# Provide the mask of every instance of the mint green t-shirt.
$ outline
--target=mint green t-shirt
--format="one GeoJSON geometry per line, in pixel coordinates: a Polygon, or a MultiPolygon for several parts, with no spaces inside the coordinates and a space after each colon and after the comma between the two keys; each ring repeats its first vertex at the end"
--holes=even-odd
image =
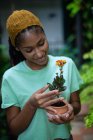
{"type": "MultiPolygon", "coordinates": [[[[63,84],[67,87],[66,89],[62,94],[61,96],[64,96],[65,99],[69,101],[70,97],[70,94],[74,92],[75,91],[79,90],[80,85],[82,82],[78,71],[74,63],[70,58],[61,56],[62,57],[54,57],[49,55],[49,61],[47,65],[47,66],[42,69],[38,70],[33,70],[26,65],[25,61],[20,62],[20,63],[6,71],[3,76],[1,91],[2,97],[2,103],[1,107],[3,108],[7,108],[11,106],[16,106],[21,108],[22,109],[32,94],[38,90],[39,89],[43,87],[48,83],[52,83],[53,79],[56,75],[57,71],[59,74],[59,67],[55,65],[56,60],[64,59],[67,63],[64,65],[63,70],[63,75],[65,80],[65,84],[63,84]]],[[[33,119],[26,130],[21,133],[18,137],[18,140],[53,140],[57,138],[61,138],[65,139],[70,137],[70,133],[69,124],[65,124],[57,125],[50,122],[48,120],[46,113],[47,112],[43,109],[38,108],[33,118],[33,119]]]]}

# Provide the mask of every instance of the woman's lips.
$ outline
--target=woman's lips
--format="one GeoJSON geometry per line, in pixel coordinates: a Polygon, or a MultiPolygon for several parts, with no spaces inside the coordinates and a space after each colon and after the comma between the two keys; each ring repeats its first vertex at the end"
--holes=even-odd
{"type": "Polygon", "coordinates": [[[46,59],[46,57],[44,57],[40,59],[41,61],[46,59]]]}
{"type": "Polygon", "coordinates": [[[42,57],[44,58],[37,59],[36,61],[41,62],[46,61],[46,57],[42,57]]]}

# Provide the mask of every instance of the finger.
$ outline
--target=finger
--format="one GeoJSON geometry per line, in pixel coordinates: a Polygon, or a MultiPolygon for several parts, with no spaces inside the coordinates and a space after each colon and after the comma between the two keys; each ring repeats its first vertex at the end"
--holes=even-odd
{"type": "Polygon", "coordinates": [[[61,120],[65,122],[67,119],[65,115],[66,114],[62,114],[60,115],[59,115],[61,120]]]}
{"type": "Polygon", "coordinates": [[[68,103],[64,98],[65,97],[61,97],[60,100],[60,101],[64,101],[65,104],[69,104],[68,103]]]}
{"type": "Polygon", "coordinates": [[[42,98],[52,97],[53,96],[54,98],[54,95],[59,95],[59,94],[58,90],[54,90],[50,91],[47,93],[40,94],[42,95],[38,97],[41,99],[41,98],[44,99],[42,98]]]}
{"type": "Polygon", "coordinates": [[[37,93],[40,93],[38,94],[42,93],[48,89],[49,85],[45,85],[45,86],[37,91],[37,93]]]}
{"type": "Polygon", "coordinates": [[[65,121],[70,117],[70,116],[67,112],[63,114],[59,114],[60,118],[65,121]]]}
{"type": "Polygon", "coordinates": [[[53,115],[51,121],[55,123],[56,124],[63,124],[64,122],[64,120],[61,120],[59,116],[57,115],[53,115]]]}
{"type": "Polygon", "coordinates": [[[42,94],[39,98],[38,96],[39,100],[39,104],[41,104],[42,105],[50,100],[54,100],[52,99],[57,98],[55,97],[57,96],[52,94],[50,97],[49,97],[44,96],[43,98],[42,94]]]}
{"type": "Polygon", "coordinates": [[[67,117],[66,123],[67,123],[73,120],[74,118],[74,114],[70,114],[72,115],[68,118],[67,117]]]}
{"type": "Polygon", "coordinates": [[[68,110],[67,112],[70,116],[73,112],[73,108],[69,103],[68,106],[68,110]]]}
{"type": "Polygon", "coordinates": [[[54,119],[54,115],[51,115],[49,112],[48,114],[48,120],[53,123],[57,124],[56,120],[55,122],[54,119]]]}
{"type": "Polygon", "coordinates": [[[60,119],[64,120],[66,123],[74,119],[74,114],[73,112],[70,116],[69,113],[67,117],[67,113],[66,113],[62,115],[60,115],[60,119]]]}
{"type": "MultiPolygon", "coordinates": [[[[63,103],[64,99],[64,97],[61,97],[59,98],[61,103],[62,101],[63,103]]],[[[66,102],[64,102],[64,103],[65,103],[66,102]]]]}
{"type": "Polygon", "coordinates": [[[51,106],[49,106],[45,108],[47,110],[45,111],[50,111],[54,113],[55,114],[58,112],[51,106]]]}
{"type": "Polygon", "coordinates": [[[72,113],[69,119],[69,121],[73,120],[74,118],[74,113],[72,113]]]}
{"type": "Polygon", "coordinates": [[[51,100],[50,100],[44,104],[44,107],[50,106],[60,101],[60,98],[56,98],[51,100]]]}
{"type": "Polygon", "coordinates": [[[48,116],[48,120],[52,123],[54,123],[52,118],[49,118],[48,116]]]}

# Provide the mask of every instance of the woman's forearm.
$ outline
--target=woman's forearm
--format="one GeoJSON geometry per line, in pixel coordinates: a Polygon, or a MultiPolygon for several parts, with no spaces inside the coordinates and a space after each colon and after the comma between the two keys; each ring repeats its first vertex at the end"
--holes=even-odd
{"type": "Polygon", "coordinates": [[[76,115],[80,112],[81,108],[81,104],[79,95],[79,91],[79,90],[72,93],[71,92],[70,103],[73,107],[74,113],[76,115]]]}
{"type": "Polygon", "coordinates": [[[7,116],[9,125],[12,132],[12,133],[17,135],[24,131],[29,125],[30,124],[37,109],[38,108],[44,108],[44,109],[51,105],[53,103],[59,102],[57,101],[60,99],[56,98],[58,99],[54,99],[54,95],[58,95],[59,94],[58,90],[49,91],[46,95],[44,91],[48,88],[48,86],[44,86],[46,87],[42,88],[33,94],[25,105],[23,109],[20,111],[21,110],[17,107],[14,107],[14,106],[7,109],[7,116]]]}
{"type": "Polygon", "coordinates": [[[73,106],[74,114],[76,115],[80,112],[81,108],[81,105],[79,101],[74,101],[70,104],[73,106]]]}
{"type": "Polygon", "coordinates": [[[31,122],[33,118],[37,108],[36,108],[32,106],[31,105],[29,101],[28,101],[24,107],[20,112],[21,113],[19,113],[10,121],[9,126],[12,133],[12,134],[17,135],[18,135],[22,132],[28,127],[31,122]]]}

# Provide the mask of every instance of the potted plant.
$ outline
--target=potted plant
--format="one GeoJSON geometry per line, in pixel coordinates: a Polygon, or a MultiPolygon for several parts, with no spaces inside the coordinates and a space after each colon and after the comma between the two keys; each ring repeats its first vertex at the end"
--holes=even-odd
{"type": "MultiPolygon", "coordinates": [[[[51,90],[55,90],[56,89],[60,91],[58,92],[62,92],[59,94],[63,94],[62,93],[66,88],[66,86],[64,86],[65,80],[63,76],[63,67],[66,63],[66,61],[64,60],[58,60],[57,59],[56,64],[59,68],[59,72],[60,70],[59,75],[57,72],[56,74],[56,78],[55,76],[52,83],[48,83],[50,92],[51,90]]],[[[52,107],[57,110],[58,115],[59,114],[62,114],[66,112],[67,112],[68,108],[67,102],[64,100],[61,101],[54,104],[52,104],[52,107]]],[[[57,95],[57,98],[61,97],[59,96],[61,95],[57,95]]],[[[47,112],[51,114],[51,113],[54,114],[50,111],[47,112]]]]}

